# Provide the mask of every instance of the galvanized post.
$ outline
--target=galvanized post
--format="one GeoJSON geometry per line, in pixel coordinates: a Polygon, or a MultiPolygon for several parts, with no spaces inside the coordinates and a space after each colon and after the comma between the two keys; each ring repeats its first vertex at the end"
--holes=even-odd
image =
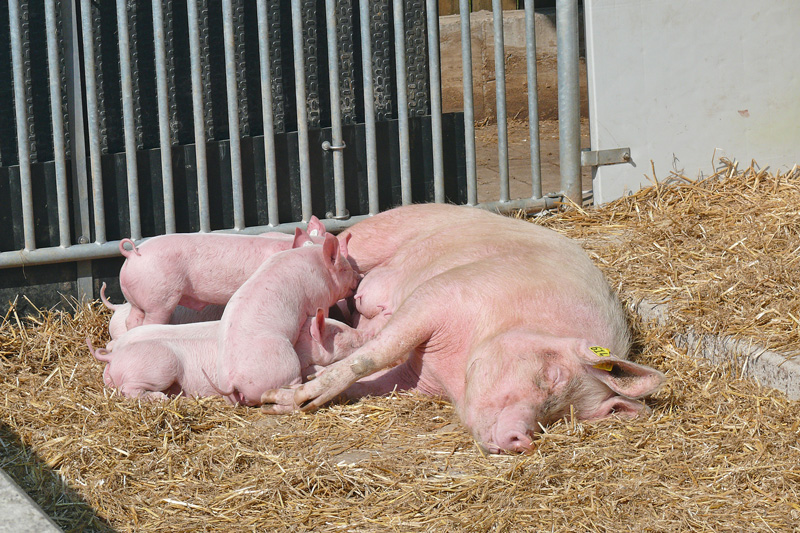
{"type": "Polygon", "coordinates": [[[86,93],[86,100],[91,176],[94,212],[95,242],[101,244],[106,242],[105,213],[104,206],[100,140],[96,78],[96,68],[94,58],[94,40],[91,15],[91,0],[81,0],[81,9],[84,65],[86,93]]]}
{"type": "Polygon", "coordinates": [[[234,224],[235,229],[240,230],[244,228],[243,187],[242,180],[240,136],[238,102],[234,37],[232,0],[222,0],[225,68],[230,155],[231,159],[232,192],[234,224]]]}
{"type": "Polygon", "coordinates": [[[459,0],[461,27],[461,38],[462,62],[464,123],[465,129],[465,144],[467,191],[467,205],[474,205],[478,204],[477,191],[477,171],[475,137],[473,84],[470,12],[470,0],[459,0]]]}
{"type": "Polygon", "coordinates": [[[302,6],[300,0],[291,0],[292,26],[292,36],[294,59],[294,67],[296,95],[297,125],[301,198],[302,219],[307,222],[312,214],[311,185],[309,155],[309,145],[305,75],[305,64],[303,52],[302,15],[302,6]]]}
{"type": "Polygon", "coordinates": [[[53,130],[54,162],[56,181],[60,246],[65,248],[71,245],[70,232],[66,170],[66,159],[62,105],[60,62],[60,56],[58,51],[56,18],[54,2],[47,1],[45,5],[46,30],[47,36],[48,73],[50,85],[50,99],[53,130]]]}
{"type": "Polygon", "coordinates": [[[561,183],[563,194],[570,200],[580,206],[582,202],[580,157],[580,123],[578,21],[577,0],[557,0],[556,9],[557,37],[558,90],[559,136],[561,183]]]}
{"type": "Polygon", "coordinates": [[[412,200],[411,196],[409,118],[407,91],[407,79],[405,58],[404,25],[404,13],[403,0],[393,0],[394,38],[397,97],[399,132],[399,138],[402,205],[409,205],[412,200]]]}
{"type": "Polygon", "coordinates": [[[370,34],[369,3],[365,1],[359,1],[359,16],[362,53],[362,70],[364,93],[366,152],[369,214],[377,214],[379,210],[379,202],[377,172],[377,156],[375,104],[374,97],[371,37],[370,34]]]}
{"type": "Polygon", "coordinates": [[[127,8],[127,0],[117,0],[116,7],[121,78],[121,96],[122,100],[127,179],[130,227],[130,238],[134,240],[141,240],[141,232],[138,181],[138,171],[136,151],[135,126],[133,102],[133,83],[131,69],[127,8]]]}
{"type": "Polygon", "coordinates": [[[492,0],[493,12],[494,52],[495,67],[497,131],[498,141],[498,167],[500,182],[500,202],[506,202],[510,200],[507,126],[507,118],[505,84],[505,69],[504,36],[502,0],[492,0]]]}
{"type": "Polygon", "coordinates": [[[209,232],[211,228],[210,223],[210,215],[207,170],[206,141],[204,126],[204,112],[203,89],[200,56],[199,20],[196,0],[187,0],[187,8],[190,50],[190,61],[192,92],[192,101],[195,143],[199,218],[201,232],[209,232]]]}
{"type": "Polygon", "coordinates": [[[437,0],[426,0],[426,6],[430,91],[432,135],[432,142],[435,202],[442,204],[445,200],[442,137],[442,93],[441,84],[439,28],[438,5],[437,0]]]}
{"type": "MultiPolygon", "coordinates": [[[[82,245],[91,242],[89,194],[89,182],[87,165],[83,106],[82,101],[82,88],[79,45],[80,39],[78,29],[78,2],[62,2],[62,28],[65,46],[65,71],[67,79],[67,94],[71,147],[71,158],[74,198],[74,222],[78,234],[77,243],[82,245]]],[[[77,263],[77,298],[79,302],[84,303],[93,297],[93,283],[91,261],[80,259],[77,263]]],[[[67,251],[75,250],[74,246],[67,251]]]]}
{"type": "Polygon", "coordinates": [[[279,222],[276,160],[274,134],[273,105],[270,68],[268,22],[266,0],[258,0],[257,9],[259,44],[260,72],[264,141],[266,174],[266,183],[268,218],[269,226],[277,226],[279,222]]]}
{"type": "Polygon", "coordinates": [[[176,232],[174,192],[172,167],[171,138],[169,123],[169,114],[167,82],[166,52],[164,22],[162,0],[152,0],[152,6],[154,33],[154,47],[156,74],[156,82],[159,118],[159,141],[161,160],[162,188],[163,192],[165,223],[165,232],[169,234],[176,232]]]}
{"type": "Polygon", "coordinates": [[[14,100],[20,181],[22,197],[22,205],[24,244],[26,250],[32,250],[36,249],[34,223],[30,152],[28,129],[28,120],[25,84],[25,73],[22,54],[22,44],[21,17],[18,0],[10,0],[9,5],[10,32],[13,78],[14,100]]]}
{"type": "Polygon", "coordinates": [[[349,216],[345,204],[344,167],[344,156],[342,152],[345,148],[342,134],[341,101],[339,83],[339,60],[337,48],[336,19],[336,9],[334,0],[325,0],[326,10],[326,24],[328,59],[329,83],[331,110],[331,142],[326,148],[332,152],[333,164],[335,212],[333,218],[345,218],[349,216]]]}
{"type": "Polygon", "coordinates": [[[528,99],[528,110],[529,132],[531,166],[532,198],[540,198],[542,195],[539,127],[536,52],[535,25],[534,0],[525,0],[526,44],[528,99]]]}

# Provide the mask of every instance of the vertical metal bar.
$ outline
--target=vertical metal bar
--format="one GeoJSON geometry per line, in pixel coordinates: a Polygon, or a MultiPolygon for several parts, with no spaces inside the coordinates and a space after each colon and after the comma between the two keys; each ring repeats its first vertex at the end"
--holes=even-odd
{"type": "Polygon", "coordinates": [[[467,183],[467,204],[472,205],[478,204],[477,191],[477,172],[475,138],[472,57],[470,18],[470,0],[459,0],[459,6],[461,21],[462,67],[463,87],[463,99],[465,134],[466,167],[467,183]]]}
{"type": "Polygon", "coordinates": [[[379,210],[379,201],[377,175],[377,151],[375,117],[374,83],[373,76],[371,39],[370,30],[369,3],[363,0],[358,2],[359,8],[360,31],[362,51],[362,70],[364,94],[365,127],[368,193],[369,214],[377,214],[379,210]]]}
{"type": "Polygon", "coordinates": [[[135,127],[133,103],[133,95],[127,9],[127,0],[117,0],[116,7],[121,78],[121,93],[123,113],[124,136],[128,193],[130,228],[130,237],[134,240],[141,240],[141,232],[138,181],[138,170],[136,150],[135,127]]]}
{"type": "Polygon", "coordinates": [[[580,121],[579,76],[578,21],[577,0],[557,0],[556,7],[558,83],[559,142],[561,181],[562,190],[566,197],[578,205],[582,205],[580,154],[580,121]]]}
{"type": "Polygon", "coordinates": [[[440,53],[438,6],[437,0],[426,0],[427,33],[430,83],[430,91],[433,155],[434,189],[434,201],[438,203],[444,203],[445,199],[442,136],[442,99],[440,53]]]}
{"type": "Polygon", "coordinates": [[[302,212],[303,221],[307,221],[312,214],[311,193],[308,128],[306,101],[305,68],[303,50],[302,19],[301,0],[291,0],[292,24],[292,35],[296,92],[296,104],[297,116],[300,181],[302,212]]]}
{"type": "Polygon", "coordinates": [[[409,117],[407,91],[407,80],[405,56],[405,45],[403,0],[393,0],[395,61],[397,84],[400,160],[401,180],[401,199],[403,205],[411,204],[411,185],[409,125],[409,117]]]}
{"type": "Polygon", "coordinates": [[[339,71],[336,26],[336,8],[334,0],[325,0],[326,10],[326,24],[331,114],[332,153],[333,161],[335,212],[335,218],[346,218],[348,215],[345,203],[344,165],[344,155],[340,147],[344,147],[342,131],[341,108],[339,80],[339,71]]]}
{"type": "Polygon", "coordinates": [[[494,54],[495,66],[497,122],[498,150],[498,166],[500,182],[500,202],[509,201],[509,174],[507,128],[506,96],[505,91],[505,64],[502,4],[501,0],[492,0],[493,12],[494,54]]]}
{"type": "MultiPolygon", "coordinates": [[[[91,241],[89,197],[84,118],[82,99],[83,89],[81,78],[79,34],[78,27],[78,3],[74,1],[62,2],[62,25],[65,47],[65,71],[67,79],[67,94],[71,148],[71,156],[72,178],[75,202],[74,207],[75,216],[74,223],[78,233],[77,242],[82,245],[91,241]]],[[[77,270],[76,292],[78,299],[82,304],[93,298],[92,262],[85,259],[76,262],[77,270]]]]}
{"type": "Polygon", "coordinates": [[[30,148],[29,144],[27,107],[25,87],[25,78],[22,53],[22,45],[21,18],[18,0],[10,0],[9,5],[10,33],[13,76],[14,100],[18,154],[19,164],[24,236],[24,245],[26,250],[32,250],[36,249],[31,176],[30,148]]]}
{"type": "Polygon", "coordinates": [[[162,0],[152,0],[152,6],[154,33],[154,47],[156,74],[156,83],[159,119],[159,143],[161,155],[161,167],[165,222],[165,233],[172,233],[176,231],[174,194],[171,146],[171,137],[169,125],[169,107],[167,85],[166,49],[162,0]]]}
{"type": "Polygon", "coordinates": [[[190,63],[192,86],[192,100],[195,144],[199,215],[201,232],[210,232],[210,219],[207,170],[206,141],[204,127],[204,108],[200,56],[199,22],[196,0],[187,0],[187,6],[190,52],[190,63]]]}
{"type": "Polygon", "coordinates": [[[98,120],[98,109],[94,54],[94,39],[92,27],[91,8],[91,0],[81,0],[81,9],[83,48],[85,75],[86,99],[90,157],[90,162],[94,212],[95,242],[102,244],[106,241],[106,234],[102,175],[100,137],[98,120]]]}
{"type": "Polygon", "coordinates": [[[35,235],[31,173],[30,151],[28,129],[28,120],[25,83],[25,73],[23,63],[21,17],[18,0],[10,0],[9,5],[10,33],[13,77],[14,102],[21,195],[23,220],[24,246],[27,251],[36,249],[35,240],[35,235]]]}
{"type": "Polygon", "coordinates": [[[60,64],[57,41],[57,32],[55,8],[55,2],[45,1],[45,11],[47,42],[48,70],[53,136],[54,156],[60,244],[61,247],[67,247],[71,245],[66,174],[66,160],[62,103],[60,64]]]}
{"type": "Polygon", "coordinates": [[[235,55],[232,0],[223,0],[222,4],[223,16],[223,28],[227,102],[232,181],[234,229],[243,229],[245,225],[244,220],[242,176],[238,99],[236,72],[237,68],[235,55]]]}
{"type": "Polygon", "coordinates": [[[270,57],[266,0],[258,0],[257,7],[260,63],[261,91],[266,173],[266,183],[269,225],[274,226],[279,224],[276,159],[275,152],[272,88],[271,88],[270,57]]]}
{"type": "Polygon", "coordinates": [[[88,179],[84,122],[82,99],[83,89],[81,78],[78,21],[78,3],[69,1],[62,3],[62,20],[65,45],[65,72],[67,79],[67,94],[71,148],[71,162],[75,203],[74,209],[75,215],[74,223],[79,234],[77,241],[80,245],[90,242],[90,225],[88,179]]]}
{"type": "Polygon", "coordinates": [[[538,108],[537,72],[536,55],[535,23],[534,0],[525,0],[526,53],[527,61],[528,107],[529,132],[531,165],[532,197],[539,199],[542,195],[539,129],[538,108]]]}

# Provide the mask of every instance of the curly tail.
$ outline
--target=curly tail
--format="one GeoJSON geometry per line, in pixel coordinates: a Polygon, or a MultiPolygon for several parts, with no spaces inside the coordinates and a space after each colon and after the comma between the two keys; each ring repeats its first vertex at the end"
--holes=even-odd
{"type": "Polygon", "coordinates": [[[112,355],[110,351],[104,348],[99,348],[95,350],[93,346],[89,337],[87,337],[86,342],[90,352],[93,357],[102,362],[110,363],[112,355]]]}
{"type": "Polygon", "coordinates": [[[118,306],[119,305],[113,304],[107,299],[105,295],[106,284],[107,283],[103,282],[100,292],[101,299],[103,303],[106,307],[112,311],[116,311],[116,310],[118,306]]]}
{"type": "Polygon", "coordinates": [[[139,256],[141,255],[136,246],[133,240],[125,238],[120,241],[119,246],[120,253],[127,258],[134,254],[139,256]],[[131,250],[126,249],[125,246],[126,243],[131,245],[131,250]]]}
{"type": "Polygon", "coordinates": [[[237,403],[235,395],[236,389],[234,388],[227,392],[219,388],[208,375],[205,370],[201,368],[203,374],[209,383],[210,386],[221,396],[225,398],[233,404],[237,403]]]}

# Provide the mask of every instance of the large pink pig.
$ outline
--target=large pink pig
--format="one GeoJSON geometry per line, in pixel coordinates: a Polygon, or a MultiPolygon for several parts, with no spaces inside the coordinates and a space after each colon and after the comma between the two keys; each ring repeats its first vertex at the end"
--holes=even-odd
{"type": "MultiPolygon", "coordinates": [[[[271,233],[256,236],[206,233],[202,234],[169,234],[151,238],[137,248],[129,238],[120,241],[120,251],[126,258],[119,276],[121,289],[131,307],[126,323],[127,330],[143,324],[166,324],[178,304],[198,311],[210,304],[225,305],[233,294],[267,258],[274,254],[292,248],[293,236],[271,233]],[[133,246],[130,251],[126,245],[133,246]]],[[[315,216],[307,223],[313,241],[322,242],[326,233],[324,227],[315,216]]]]}
{"type": "Polygon", "coordinates": [[[346,239],[339,241],[328,233],[322,245],[303,246],[308,238],[299,229],[296,233],[293,249],[275,254],[262,264],[231,298],[221,319],[219,344],[218,385],[230,401],[248,405],[258,405],[263,392],[271,388],[300,382],[302,374],[298,357],[293,353],[301,326],[307,317],[315,314],[317,308],[327,309],[343,298],[350,296],[358,283],[358,276],[348,261],[346,239]]]}
{"type": "MultiPolygon", "coordinates": [[[[190,309],[179,305],[175,308],[168,323],[173,325],[212,321],[220,319],[224,310],[224,306],[220,305],[209,305],[201,310],[190,309]]],[[[112,342],[107,345],[107,349],[111,349],[113,341],[128,331],[126,321],[131,309],[131,303],[117,304],[113,304],[106,298],[105,293],[106,284],[102,283],[100,294],[103,304],[114,313],[109,321],[109,332],[112,342]]]]}
{"type": "MultiPolygon", "coordinates": [[[[107,363],[104,372],[104,382],[108,387],[117,388],[122,396],[150,399],[165,399],[169,396],[181,394],[188,396],[214,396],[220,394],[212,382],[216,380],[219,321],[176,325],[149,325],[135,328],[115,341],[115,346],[95,350],[87,338],[90,352],[99,360],[107,363]]],[[[323,309],[318,309],[314,317],[308,317],[300,330],[295,346],[297,361],[304,377],[351,353],[365,342],[363,334],[340,322],[325,317],[323,309]]]]}
{"type": "Polygon", "coordinates": [[[576,243],[546,228],[469,207],[423,204],[397,208],[359,222],[339,237],[349,240],[348,250],[352,262],[365,276],[358,291],[364,316],[383,313],[385,325],[377,335],[348,357],[325,368],[314,380],[296,387],[270,390],[261,397],[264,412],[276,413],[317,408],[339,395],[354,398],[367,394],[383,394],[397,387],[449,398],[474,438],[490,452],[530,450],[533,436],[544,425],[570,414],[570,405],[579,419],[596,419],[613,415],[634,416],[647,408],[636,400],[657,390],[664,378],[660,372],[625,360],[629,349],[629,332],[621,305],[602,275],[576,243]],[[389,367],[407,357],[403,364],[389,367]]]}

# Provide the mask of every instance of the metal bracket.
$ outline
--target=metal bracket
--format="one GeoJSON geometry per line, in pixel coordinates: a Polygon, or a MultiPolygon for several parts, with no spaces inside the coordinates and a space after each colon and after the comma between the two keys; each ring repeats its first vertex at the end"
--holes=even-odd
{"type": "Polygon", "coordinates": [[[343,141],[342,144],[337,146],[333,145],[328,141],[326,140],[321,144],[321,148],[325,151],[341,151],[345,149],[346,145],[343,141]]]}
{"type": "Polygon", "coordinates": [[[335,213],[331,211],[329,211],[325,214],[327,219],[339,220],[348,220],[351,216],[348,210],[346,209],[345,208],[343,214],[339,216],[335,215],[335,213]]]}
{"type": "Polygon", "coordinates": [[[617,164],[631,162],[630,147],[622,148],[602,150],[585,150],[581,151],[581,166],[597,166],[617,164]]]}

